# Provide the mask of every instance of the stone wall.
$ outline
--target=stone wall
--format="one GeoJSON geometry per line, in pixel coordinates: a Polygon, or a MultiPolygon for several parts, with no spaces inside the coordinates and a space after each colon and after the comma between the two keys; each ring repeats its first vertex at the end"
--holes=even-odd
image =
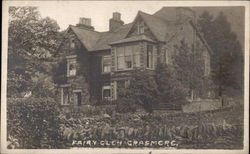
{"type": "Polygon", "coordinates": [[[75,100],[74,99],[73,91],[76,90],[80,90],[81,92],[82,100],[81,104],[90,104],[90,91],[89,82],[90,78],[89,73],[90,72],[89,67],[89,54],[88,54],[86,49],[85,48],[80,42],[74,33],[73,33],[70,29],[66,35],[64,35],[64,39],[61,45],[58,50],[59,50],[60,59],[59,65],[60,63],[61,62],[66,63],[66,68],[64,64],[65,68],[61,67],[60,69],[66,69],[62,71],[61,77],[64,79],[58,85],[58,91],[60,91],[61,87],[65,85],[67,85],[69,89],[70,103],[72,105],[77,105],[75,100]],[[73,56],[71,55],[76,55],[76,74],[75,76],[67,77],[67,66],[67,56],[73,56]],[[73,39],[75,43],[75,48],[72,49],[70,46],[70,41],[73,39]]]}

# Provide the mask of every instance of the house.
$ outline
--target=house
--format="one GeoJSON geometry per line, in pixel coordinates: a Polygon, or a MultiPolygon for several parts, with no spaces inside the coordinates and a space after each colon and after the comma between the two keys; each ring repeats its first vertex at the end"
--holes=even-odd
{"type": "Polygon", "coordinates": [[[109,21],[109,31],[103,32],[97,32],[91,24],[91,19],[87,18],[80,18],[79,22],[76,26],[70,25],[65,33],[63,41],[58,49],[61,56],[59,69],[61,70],[58,76],[58,96],[62,105],[79,105],[90,104],[104,100],[112,101],[117,99],[118,95],[118,90],[121,86],[125,86],[129,84],[130,72],[136,69],[144,69],[150,71],[155,71],[157,63],[165,63],[168,65],[174,65],[171,56],[175,51],[174,46],[179,43],[183,39],[190,44],[199,44],[200,46],[198,50],[202,53],[204,60],[204,76],[209,76],[210,72],[210,58],[211,50],[195,26],[195,14],[190,8],[172,8],[164,7],[154,14],[147,14],[139,10],[132,23],[124,24],[121,18],[121,14],[117,12],[113,12],[113,16],[109,21]]]}

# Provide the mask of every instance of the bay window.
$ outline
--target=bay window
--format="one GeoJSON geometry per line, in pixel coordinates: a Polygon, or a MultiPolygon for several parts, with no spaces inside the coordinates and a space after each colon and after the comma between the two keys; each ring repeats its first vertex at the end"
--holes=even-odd
{"type": "Polygon", "coordinates": [[[139,46],[137,45],[129,45],[131,46],[117,47],[116,50],[116,54],[117,66],[117,70],[125,70],[132,69],[134,67],[139,67],[140,65],[140,53],[139,46]]]}

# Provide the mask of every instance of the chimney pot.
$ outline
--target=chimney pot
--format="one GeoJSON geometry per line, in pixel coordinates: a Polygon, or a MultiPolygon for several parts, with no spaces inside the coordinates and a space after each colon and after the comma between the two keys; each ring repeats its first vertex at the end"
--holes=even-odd
{"type": "Polygon", "coordinates": [[[109,31],[113,32],[114,31],[116,30],[124,24],[124,23],[121,19],[121,14],[118,12],[113,12],[113,16],[109,21],[109,31]]]}
{"type": "Polygon", "coordinates": [[[94,30],[94,28],[95,27],[91,26],[91,19],[90,18],[86,18],[83,17],[79,18],[79,23],[75,26],[89,30],[94,30]]]}
{"type": "Polygon", "coordinates": [[[121,20],[121,14],[118,12],[113,12],[113,19],[119,21],[121,20]]]}

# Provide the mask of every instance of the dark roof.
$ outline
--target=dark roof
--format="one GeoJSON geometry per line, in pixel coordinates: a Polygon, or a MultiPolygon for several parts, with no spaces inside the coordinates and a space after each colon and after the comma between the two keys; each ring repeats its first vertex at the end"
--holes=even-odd
{"type": "Polygon", "coordinates": [[[86,49],[90,51],[91,50],[92,50],[94,43],[95,45],[97,41],[98,41],[100,33],[99,35],[99,32],[94,31],[90,30],[86,30],[86,29],[74,26],[70,26],[70,27],[76,35],[78,38],[86,48],[86,49]]]}
{"type": "Polygon", "coordinates": [[[112,32],[99,32],[91,30],[89,30],[75,26],[70,25],[69,29],[70,28],[71,28],[78,38],[86,48],[89,51],[95,51],[102,50],[106,50],[111,48],[109,45],[110,42],[113,42],[117,40],[123,39],[126,35],[132,24],[130,23],[131,24],[126,24],[117,29],[116,31],[112,32]]]}
{"type": "Polygon", "coordinates": [[[126,43],[140,41],[144,40],[143,41],[155,42],[153,40],[148,37],[144,35],[135,35],[137,36],[133,36],[128,38],[123,39],[113,42],[109,43],[112,45],[115,44],[126,43]]]}
{"type": "MultiPolygon", "coordinates": [[[[105,32],[99,32],[91,30],[87,30],[76,26],[72,26],[68,27],[71,28],[74,32],[78,38],[86,48],[89,51],[94,51],[107,50],[111,48],[110,44],[117,44],[127,42],[142,40],[152,41],[154,41],[142,35],[139,37],[134,37],[126,38],[129,32],[132,28],[135,23],[136,22],[131,22],[133,23],[126,24],[117,29],[116,31],[112,32],[109,31],[105,32]]],[[[143,19],[145,23],[149,28],[152,33],[158,41],[166,42],[171,41],[172,38],[176,35],[177,31],[176,32],[178,26],[175,20],[171,20],[172,18],[169,16],[173,16],[173,12],[170,11],[175,11],[176,7],[171,8],[167,7],[168,8],[164,7],[163,8],[152,15],[139,11],[134,21],[136,20],[139,15],[142,19],[143,19]],[[168,15],[170,20],[166,20],[168,17],[168,15]]],[[[207,48],[211,51],[211,50],[204,39],[203,39],[200,34],[199,36],[205,44],[207,48]]],[[[192,26],[195,28],[193,24],[192,26]]]]}
{"type": "Polygon", "coordinates": [[[130,23],[131,24],[126,24],[120,27],[120,28],[113,32],[102,32],[101,31],[100,36],[98,40],[94,46],[94,48],[90,51],[106,50],[111,48],[109,44],[112,42],[123,39],[127,34],[132,24],[130,23]]]}
{"type": "Polygon", "coordinates": [[[141,16],[148,27],[149,27],[153,34],[156,38],[157,40],[161,41],[165,41],[166,37],[167,28],[169,25],[170,24],[165,21],[159,18],[149,14],[147,14],[143,12],[139,11],[139,15],[141,16]]]}

